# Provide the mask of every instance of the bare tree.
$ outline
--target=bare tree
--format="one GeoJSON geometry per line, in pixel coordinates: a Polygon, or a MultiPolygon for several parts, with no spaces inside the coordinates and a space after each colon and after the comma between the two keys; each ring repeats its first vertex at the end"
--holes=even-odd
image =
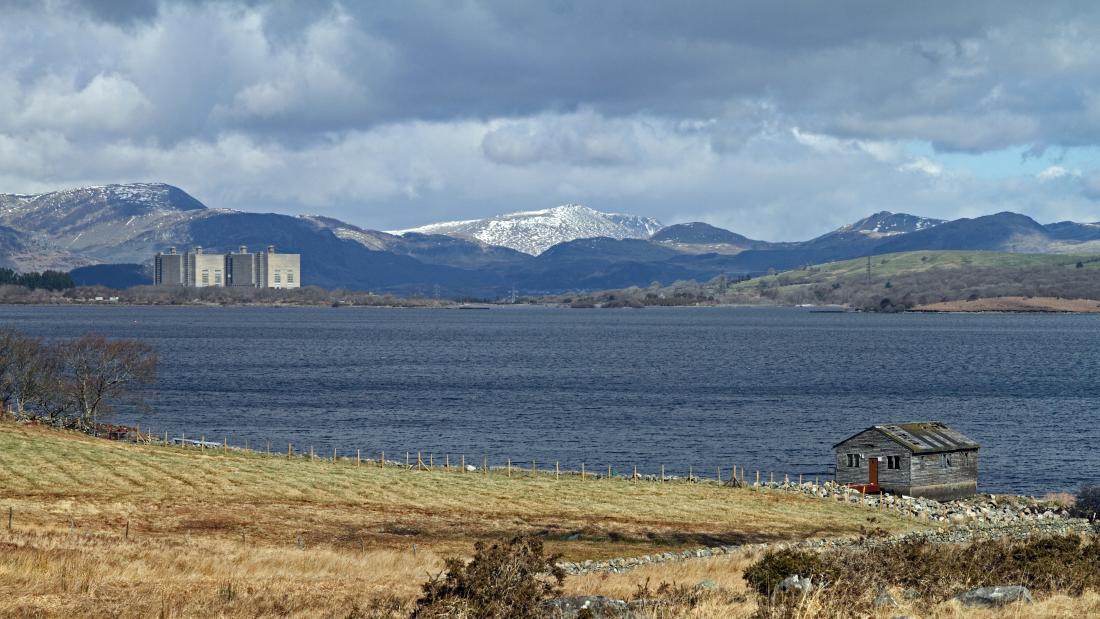
{"type": "Polygon", "coordinates": [[[27,336],[11,331],[5,331],[0,336],[0,405],[17,418],[25,417],[30,410],[35,409],[43,412],[48,408],[47,404],[56,393],[58,370],[58,360],[54,349],[43,344],[41,339],[27,336]]]}
{"type": "Polygon", "coordinates": [[[0,333],[0,418],[7,415],[14,395],[14,391],[10,378],[10,374],[14,365],[11,353],[13,340],[18,335],[10,329],[2,329],[0,333]]]}
{"type": "Polygon", "coordinates": [[[74,406],[80,425],[95,431],[100,417],[111,413],[116,402],[127,400],[141,402],[141,394],[144,387],[155,381],[158,358],[152,346],[139,340],[114,340],[94,335],[87,335],[60,347],[64,376],[61,385],[66,400],[74,406]]]}

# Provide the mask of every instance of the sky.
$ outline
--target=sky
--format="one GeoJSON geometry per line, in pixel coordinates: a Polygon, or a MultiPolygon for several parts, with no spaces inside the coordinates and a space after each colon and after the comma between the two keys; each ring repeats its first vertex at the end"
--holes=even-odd
{"type": "Polygon", "coordinates": [[[881,209],[949,219],[1011,210],[1045,223],[1063,220],[1100,221],[1100,3],[966,2],[650,2],[631,0],[293,2],[0,0],[0,193],[30,193],[113,182],[161,181],[177,185],[212,207],[335,217],[366,228],[389,229],[574,203],[657,218],[666,223],[703,221],[765,240],[805,240],[881,209]]]}

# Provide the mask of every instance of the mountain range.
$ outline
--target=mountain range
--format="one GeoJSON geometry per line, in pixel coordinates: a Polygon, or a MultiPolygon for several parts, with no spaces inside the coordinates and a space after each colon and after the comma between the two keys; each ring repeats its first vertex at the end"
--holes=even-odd
{"type": "Polygon", "coordinates": [[[243,245],[258,247],[275,244],[279,251],[302,253],[303,283],[402,294],[428,294],[438,290],[449,295],[496,296],[514,288],[526,294],[623,287],[686,279],[707,280],[719,275],[752,275],[862,256],[923,249],[1007,251],[1025,253],[1100,253],[1100,223],[1059,222],[1044,226],[1026,216],[1008,212],[969,219],[947,221],[882,211],[813,239],[797,242],[763,242],[698,221],[662,227],[654,218],[603,213],[577,204],[483,219],[441,223],[393,232],[372,231],[325,216],[251,213],[208,207],[179,188],[158,183],[134,183],[64,190],[34,195],[0,194],[0,265],[22,271],[70,269],[77,283],[123,286],[148,282],[152,255],[173,245],[183,250],[198,245],[213,251],[228,251],[243,245]]]}

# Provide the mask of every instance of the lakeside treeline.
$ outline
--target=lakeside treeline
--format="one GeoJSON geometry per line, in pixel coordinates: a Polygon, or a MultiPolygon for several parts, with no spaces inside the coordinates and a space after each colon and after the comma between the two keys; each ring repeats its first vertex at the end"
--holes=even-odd
{"type": "Polygon", "coordinates": [[[69,273],[58,271],[47,270],[42,272],[19,273],[11,269],[0,268],[0,286],[13,286],[22,287],[32,290],[41,289],[55,291],[74,288],[74,282],[69,273]]]}
{"type": "Polygon", "coordinates": [[[37,289],[14,285],[0,285],[0,304],[62,304],[115,303],[133,305],[273,305],[400,307],[442,307],[465,301],[420,297],[403,297],[342,289],[326,289],[314,286],[291,289],[206,287],[202,288],[142,286],[123,289],[115,289],[99,286],[83,286],[57,290],[37,289]]]}
{"type": "Polygon", "coordinates": [[[113,412],[116,405],[123,403],[143,406],[142,391],[155,382],[158,360],[155,350],[145,341],[130,339],[111,339],[96,335],[87,335],[73,340],[51,341],[25,335],[9,328],[0,331],[0,416],[18,419],[38,419],[53,425],[95,431],[101,420],[113,412]]]}

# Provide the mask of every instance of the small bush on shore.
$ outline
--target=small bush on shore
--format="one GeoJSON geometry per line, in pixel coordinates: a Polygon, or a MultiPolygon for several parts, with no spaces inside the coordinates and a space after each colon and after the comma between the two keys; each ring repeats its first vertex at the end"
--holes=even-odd
{"type": "Polygon", "coordinates": [[[546,614],[541,604],[549,597],[559,594],[566,574],[557,564],[559,555],[544,555],[542,541],[535,537],[517,537],[505,543],[485,544],[479,541],[475,546],[475,555],[469,563],[460,558],[450,558],[445,561],[445,574],[430,579],[423,587],[423,594],[411,616],[415,619],[453,617],[465,617],[483,619],[535,619],[546,614]]]}
{"type": "Polygon", "coordinates": [[[1077,517],[1088,518],[1094,520],[1100,517],[1100,485],[1083,484],[1077,494],[1073,508],[1071,510],[1071,514],[1077,517]]]}

